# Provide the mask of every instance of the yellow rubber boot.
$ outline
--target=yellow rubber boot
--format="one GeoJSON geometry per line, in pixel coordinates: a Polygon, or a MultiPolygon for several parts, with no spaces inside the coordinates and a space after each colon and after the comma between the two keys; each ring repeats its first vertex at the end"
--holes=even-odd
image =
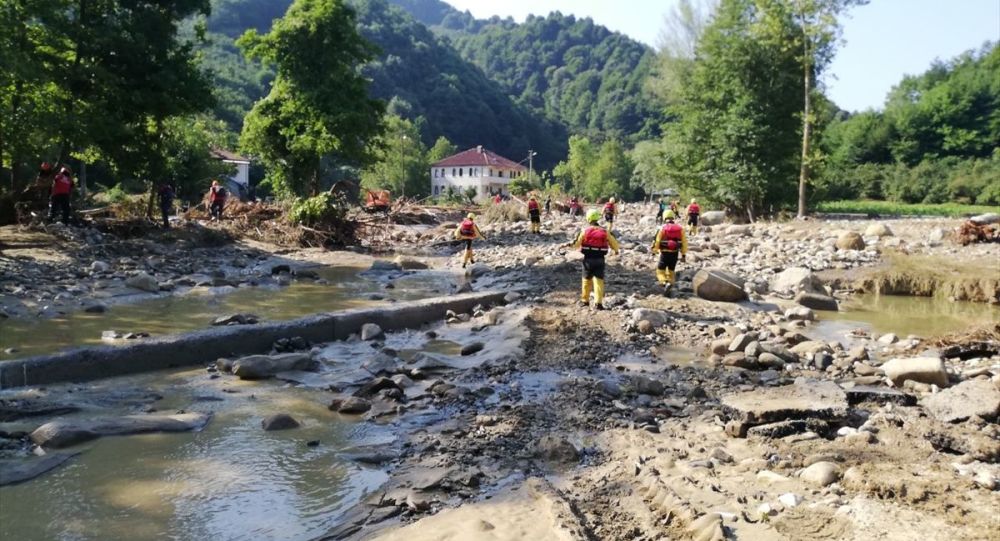
{"type": "Polygon", "coordinates": [[[593,280],[594,284],[595,304],[596,305],[602,308],[605,289],[605,284],[603,279],[595,278],[593,280]]]}
{"type": "Polygon", "coordinates": [[[665,284],[668,280],[668,271],[656,269],[656,276],[657,280],[661,285],[665,284]]]}
{"type": "Polygon", "coordinates": [[[592,283],[590,279],[584,278],[582,280],[582,290],[580,302],[584,304],[588,304],[589,302],[592,289],[592,283]]]}
{"type": "Polygon", "coordinates": [[[673,271],[668,269],[666,270],[667,276],[667,281],[673,285],[676,281],[675,271],[673,271]]]}
{"type": "Polygon", "coordinates": [[[463,267],[464,269],[467,265],[467,264],[471,262],[473,258],[473,253],[471,249],[465,251],[465,253],[463,261],[463,267]]]}

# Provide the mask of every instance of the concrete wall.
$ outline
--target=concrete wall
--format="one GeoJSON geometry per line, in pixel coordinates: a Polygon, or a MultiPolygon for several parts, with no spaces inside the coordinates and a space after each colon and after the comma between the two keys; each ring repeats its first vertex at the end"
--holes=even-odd
{"type": "Polygon", "coordinates": [[[316,315],[296,320],[240,326],[219,327],[182,335],[142,340],[120,346],[83,347],[55,354],[0,362],[0,389],[60,382],[76,382],[191,365],[205,365],[221,357],[230,357],[269,352],[274,341],[287,337],[300,336],[314,343],[342,340],[359,331],[364,323],[375,323],[387,331],[415,328],[441,321],[448,309],[457,313],[468,312],[479,303],[485,306],[501,304],[508,291],[465,294],[399,303],[389,306],[354,309],[316,315]]]}

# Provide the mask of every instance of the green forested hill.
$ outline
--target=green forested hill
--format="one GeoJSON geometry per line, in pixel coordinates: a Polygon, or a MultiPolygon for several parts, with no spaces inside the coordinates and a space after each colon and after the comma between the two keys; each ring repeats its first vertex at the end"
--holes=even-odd
{"type": "Polygon", "coordinates": [[[636,141],[654,136],[663,120],[661,110],[644,93],[644,84],[653,63],[654,53],[650,48],[621,34],[613,32],[587,18],[581,19],[555,12],[545,17],[529,16],[523,24],[496,17],[486,20],[476,19],[467,12],[460,12],[440,0],[391,0],[434,31],[450,38],[464,59],[473,62],[510,95],[536,112],[561,123],[572,133],[598,138],[612,137],[636,141]]]}

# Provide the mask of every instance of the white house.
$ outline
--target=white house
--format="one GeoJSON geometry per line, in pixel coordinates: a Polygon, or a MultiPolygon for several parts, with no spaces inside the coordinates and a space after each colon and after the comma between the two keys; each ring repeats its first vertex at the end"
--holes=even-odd
{"type": "Polygon", "coordinates": [[[213,148],[211,152],[214,157],[225,163],[231,164],[235,166],[236,170],[235,174],[228,178],[229,181],[239,185],[241,193],[246,193],[249,188],[249,170],[250,160],[247,158],[226,150],[217,148],[213,148]]]}
{"type": "Polygon", "coordinates": [[[476,188],[477,199],[485,199],[498,193],[508,195],[510,181],[526,174],[527,168],[511,160],[486,149],[480,145],[451,156],[432,164],[430,173],[432,189],[431,193],[436,196],[446,193],[450,186],[456,193],[463,194],[468,187],[476,188]]]}

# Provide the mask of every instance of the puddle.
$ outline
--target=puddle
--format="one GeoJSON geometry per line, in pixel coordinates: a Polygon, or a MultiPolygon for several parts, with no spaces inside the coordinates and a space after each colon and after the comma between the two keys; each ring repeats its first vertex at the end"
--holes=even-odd
{"type": "Polygon", "coordinates": [[[406,275],[390,281],[395,287],[387,290],[384,285],[389,282],[385,275],[359,275],[360,268],[338,267],[317,270],[321,277],[329,280],[329,285],[308,281],[296,281],[284,287],[196,288],[185,294],[158,298],[131,304],[112,305],[105,314],[72,313],[64,317],[42,320],[0,320],[0,343],[3,349],[16,348],[12,355],[0,351],[0,360],[50,353],[77,346],[108,344],[100,339],[103,331],[146,332],[154,337],[206,329],[217,316],[241,312],[256,314],[266,321],[289,320],[317,313],[367,306],[388,302],[413,300],[449,294],[455,277],[443,272],[431,271],[406,275]],[[384,300],[372,300],[373,295],[379,295],[384,300]]]}
{"type": "Polygon", "coordinates": [[[339,450],[373,435],[365,433],[379,428],[346,422],[325,408],[329,393],[286,387],[276,383],[252,384],[231,379],[208,380],[201,370],[107,380],[118,388],[127,382],[152,388],[166,397],[152,405],[166,413],[182,407],[188,411],[213,411],[214,417],[203,431],[195,433],[157,434],[104,438],[79,446],[84,452],[65,466],[27,483],[0,488],[0,539],[135,540],[302,540],[316,538],[336,525],[339,515],[387,478],[381,471],[361,468],[339,457],[339,450]],[[265,433],[259,424],[264,416],[280,412],[289,413],[303,424],[298,429],[265,433]],[[195,396],[218,396],[222,401],[195,400],[195,396]],[[306,446],[311,439],[321,442],[317,447],[306,446]],[[236,394],[222,392],[223,388],[236,389],[236,394]]]}
{"type": "Polygon", "coordinates": [[[891,333],[904,337],[910,334],[926,338],[962,331],[975,326],[1000,323],[1000,308],[983,303],[955,302],[933,297],[858,295],[842,303],[840,312],[815,311],[821,322],[814,328],[825,337],[841,340],[851,329],[862,328],[876,335],[891,333]]]}

